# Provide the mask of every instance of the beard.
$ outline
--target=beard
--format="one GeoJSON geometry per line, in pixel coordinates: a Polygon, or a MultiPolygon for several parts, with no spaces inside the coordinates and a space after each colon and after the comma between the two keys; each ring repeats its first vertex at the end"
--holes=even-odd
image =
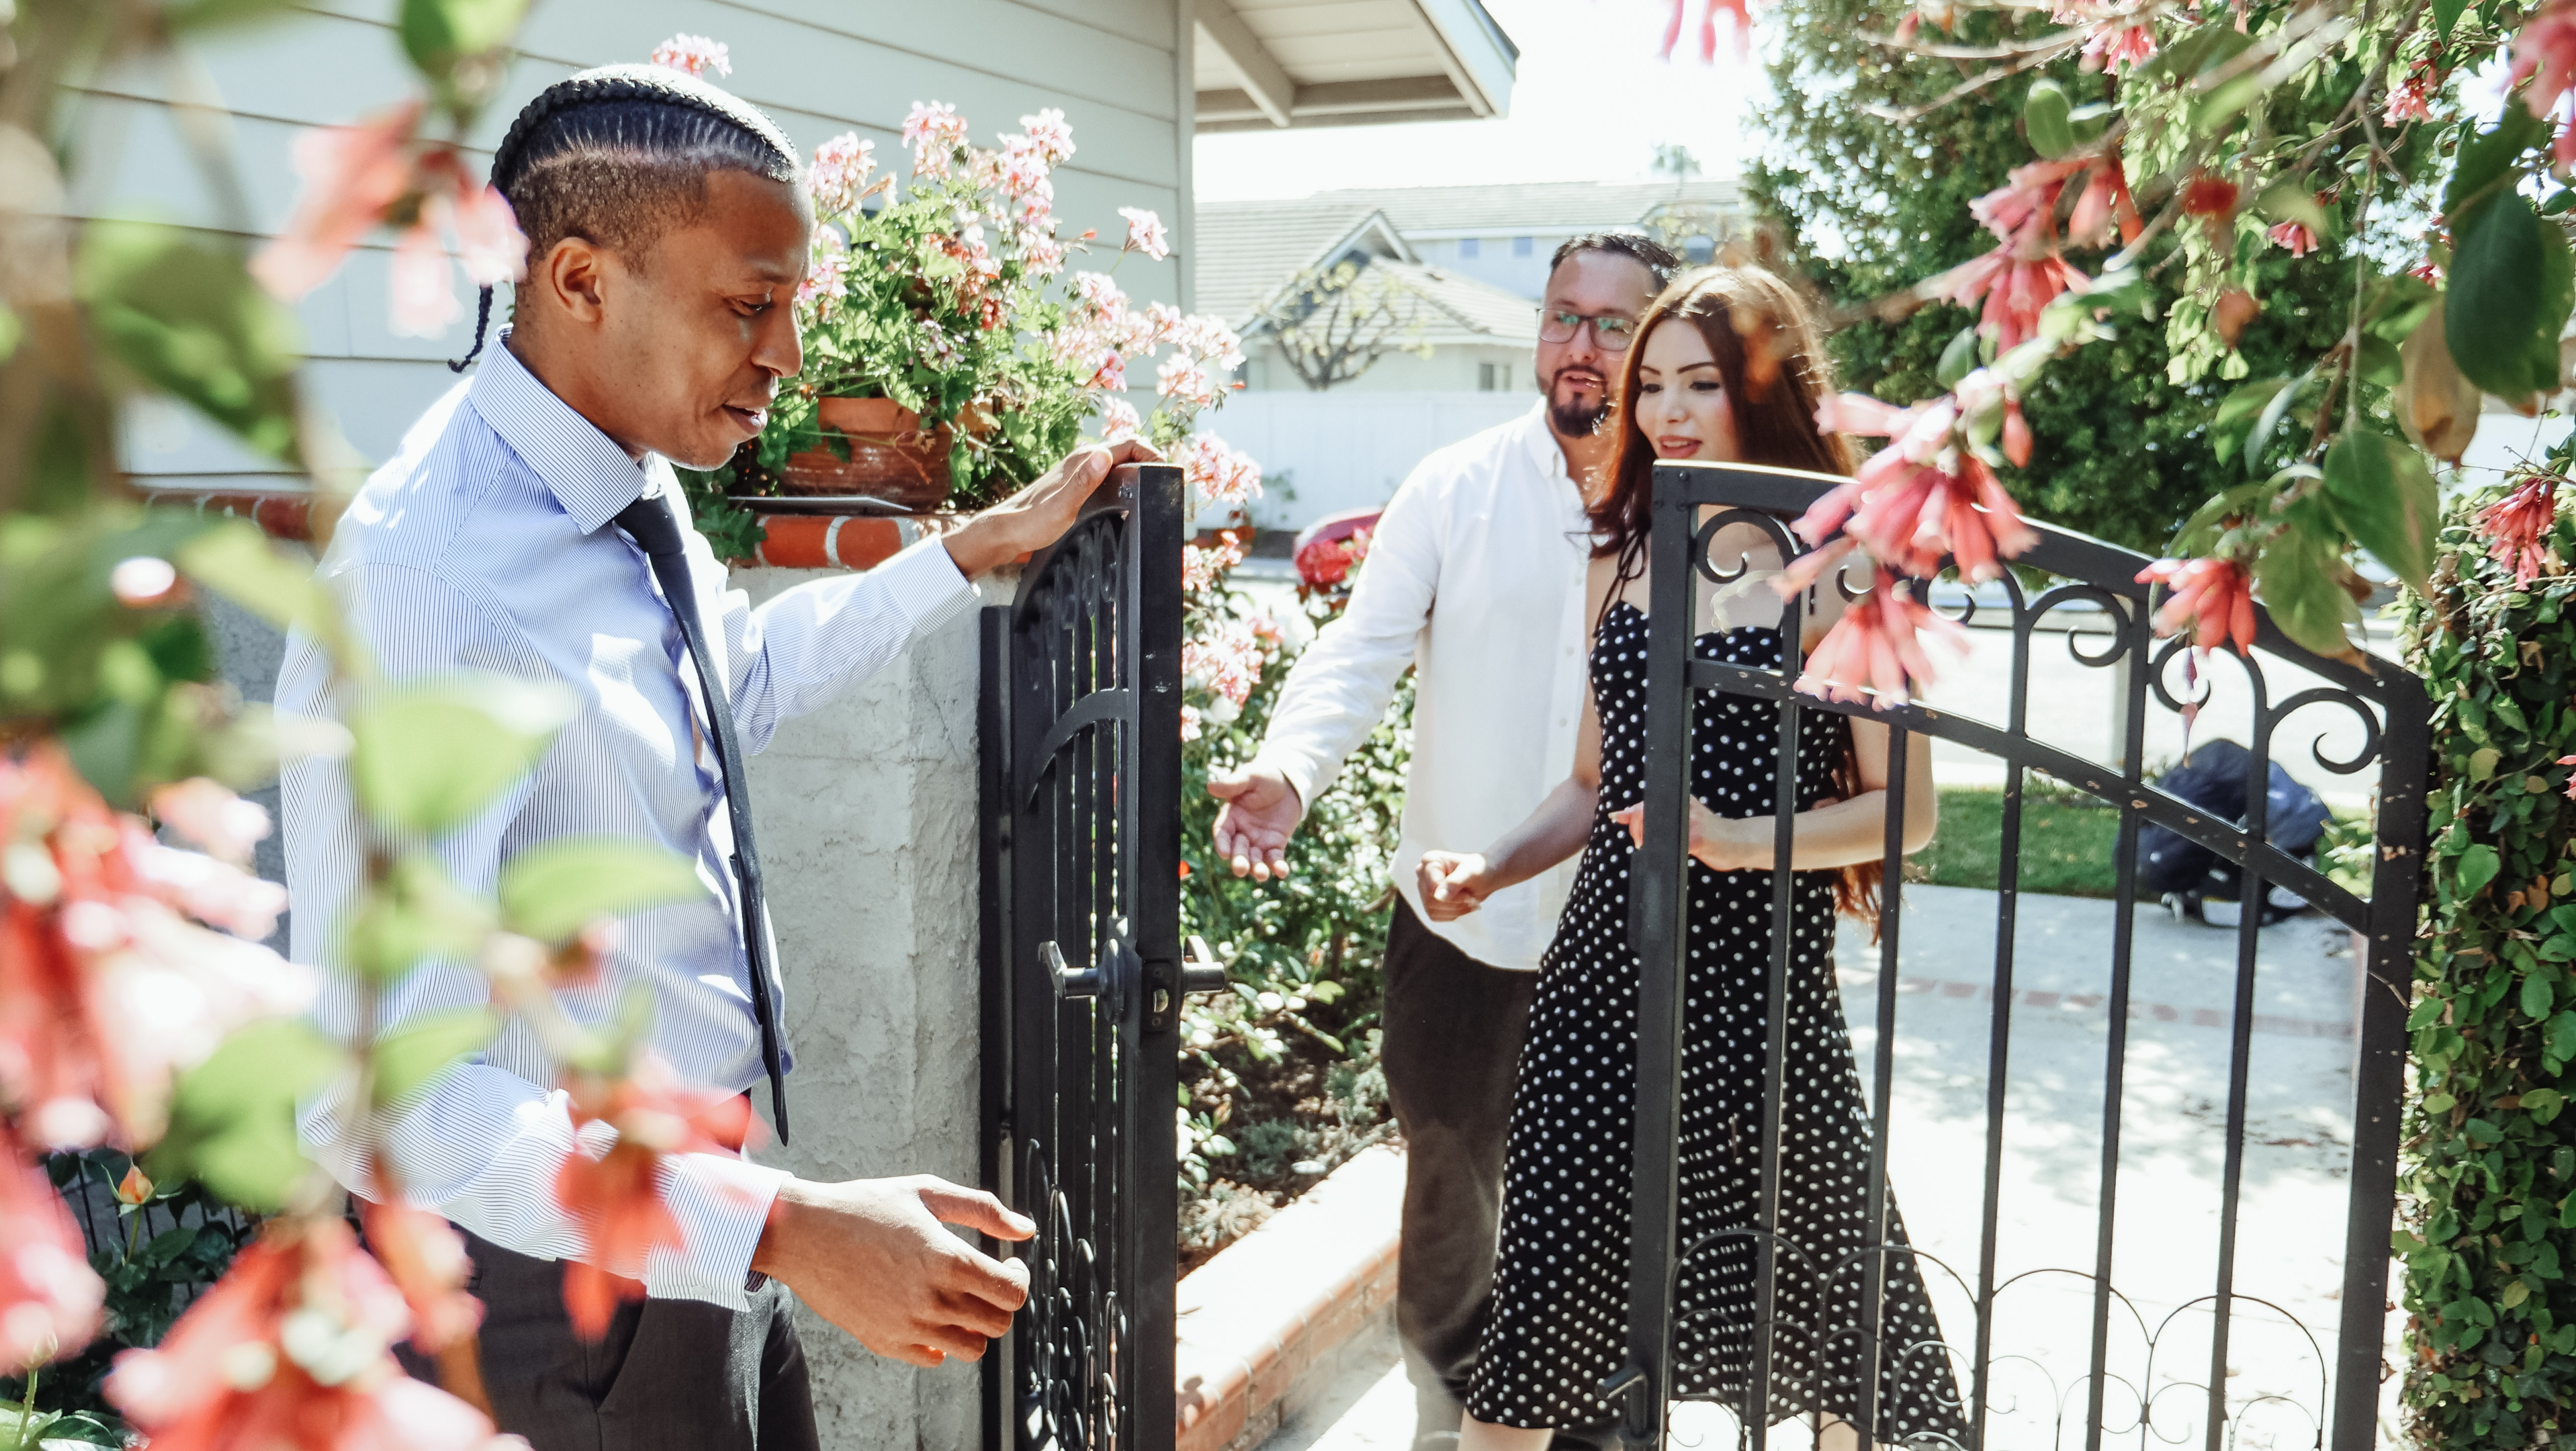
{"type": "Polygon", "coordinates": [[[1610,390],[1604,380],[1597,384],[1579,384],[1573,389],[1564,389],[1564,373],[1548,380],[1548,421],[1563,438],[1588,438],[1610,415],[1610,390]],[[1583,387],[1592,388],[1592,402],[1584,402],[1583,387]]]}

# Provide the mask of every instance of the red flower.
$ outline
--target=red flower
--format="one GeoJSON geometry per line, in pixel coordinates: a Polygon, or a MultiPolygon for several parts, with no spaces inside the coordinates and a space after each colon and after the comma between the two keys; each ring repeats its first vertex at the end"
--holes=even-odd
{"type": "Polygon", "coordinates": [[[2138,582],[2164,583],[2169,593],[2156,618],[2159,635],[2173,635],[2189,624],[2194,627],[2194,648],[2207,649],[2229,643],[2242,655],[2249,655],[2257,631],[2250,582],[2241,564],[2227,558],[2202,558],[2189,560],[2163,559],[2152,563],[2136,577],[2138,582]]]}
{"type": "Polygon", "coordinates": [[[494,1428],[484,1414],[433,1386],[406,1376],[389,1351],[411,1328],[404,1298],[342,1220],[281,1221],[238,1255],[230,1272],[189,1308],[156,1348],[121,1353],[103,1387],[108,1398],[161,1451],[466,1451],[495,1446],[494,1428]]]}
{"type": "Polygon", "coordinates": [[[1365,509],[1327,517],[1309,526],[1296,538],[1293,559],[1303,585],[1310,590],[1346,585],[1352,572],[1365,559],[1373,531],[1383,510],[1365,509]]]}
{"type": "Polygon", "coordinates": [[[2530,475],[2502,499],[2480,509],[2473,519],[2477,531],[2489,541],[2490,560],[2514,571],[2517,587],[2528,586],[2534,579],[2558,566],[2546,540],[2556,519],[2555,475],[2530,475]]]}
{"type": "Polygon", "coordinates": [[[285,229],[253,258],[251,271],[274,296],[286,301],[297,301],[329,277],[345,254],[412,185],[412,164],[407,152],[421,114],[421,103],[415,99],[354,126],[317,128],[297,137],[293,158],[305,189],[285,229]]]}
{"type": "Polygon", "coordinates": [[[625,1081],[578,1073],[567,1077],[573,1125],[585,1145],[567,1158],[554,1185],[558,1202],[582,1229],[587,1253],[566,1266],[565,1305],[577,1332],[590,1341],[604,1335],[618,1299],[642,1298],[640,1278],[650,1251],[683,1247],[682,1229],[660,1195],[665,1156],[697,1152],[738,1153],[754,1120],[749,1102],[743,1096],[680,1086],[660,1059],[643,1053],[625,1081]],[[605,1151],[590,1151],[597,1138],[580,1132],[594,1122],[615,1130],[605,1151]]]}
{"type": "Polygon", "coordinates": [[[12,1370],[82,1349],[98,1330],[105,1289],[87,1262],[82,1235],[43,1171],[32,1162],[29,1152],[0,1123],[0,1365],[12,1370]]]}
{"type": "Polygon", "coordinates": [[[2272,226],[2266,234],[2270,241],[2289,250],[2294,258],[2302,257],[2319,248],[2318,238],[2307,226],[2294,221],[2285,221],[2272,226]]]}
{"type": "MultiPolygon", "coordinates": [[[[2512,42],[2509,84],[2518,85],[2530,80],[2522,96],[2534,117],[2550,119],[2569,90],[2576,87],[2576,0],[2550,0],[2521,25],[2512,42]]],[[[2554,147],[2554,160],[2562,173],[2576,162],[2576,126],[2561,126],[2554,147]]]]}
{"type": "Polygon", "coordinates": [[[2079,245],[2091,247],[2106,244],[2115,225],[2124,245],[2135,241],[2144,228],[2125,179],[2125,171],[2116,156],[2106,156],[2094,164],[2068,222],[2068,238],[2079,245]]]}
{"type": "Polygon", "coordinates": [[[403,1203],[380,1202],[360,1196],[358,1207],[368,1246],[403,1295],[412,1319],[411,1341],[424,1353],[434,1354],[471,1336],[482,1321],[482,1305],[463,1289],[471,1266],[461,1236],[446,1220],[403,1203]]]}
{"type": "Polygon", "coordinates": [[[1878,710],[1908,703],[1913,689],[1932,684],[1936,676],[1920,646],[1920,632],[1930,630],[1964,655],[1966,648],[1965,632],[1957,623],[1927,608],[1913,597],[1908,584],[1879,567],[1873,588],[1850,605],[1810,656],[1794,688],[1822,699],[1853,703],[1866,701],[1878,710]]]}
{"type": "Polygon", "coordinates": [[[300,1012],[312,995],[311,975],[256,943],[206,929],[189,916],[249,935],[266,935],[284,901],[283,890],[210,857],[163,846],[140,821],[113,813],[56,746],[41,746],[16,762],[0,756],[0,999],[0,1100],[19,1111],[21,1129],[46,1148],[86,1148],[119,1129],[128,1145],[157,1139],[173,1074],[208,1056],[226,1033],[252,1019],[300,1012]]]}
{"type": "MultiPolygon", "coordinates": [[[[1981,581],[1999,574],[1999,560],[2025,552],[2038,538],[1987,465],[1955,439],[1960,408],[1947,395],[1899,412],[1870,399],[1845,394],[1818,407],[1819,427],[1832,431],[1888,434],[1894,441],[1863,464],[1853,479],[1820,498],[1794,526],[1812,544],[1824,545],[1839,531],[1883,564],[1918,577],[1930,578],[1948,555],[1968,579],[1981,581]]],[[[1802,557],[1779,581],[1785,592],[1803,590],[1842,552],[1829,546],[1802,557]]]]}

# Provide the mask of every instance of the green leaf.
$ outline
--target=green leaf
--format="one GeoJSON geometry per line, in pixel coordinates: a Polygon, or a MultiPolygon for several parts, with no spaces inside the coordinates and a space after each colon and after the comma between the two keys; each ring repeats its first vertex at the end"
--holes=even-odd
{"type": "Polygon", "coordinates": [[[2331,235],[2334,229],[2333,219],[2307,187],[2294,181],[2284,181],[2266,190],[2256,201],[2256,210],[2276,222],[2298,222],[2322,240],[2331,235]]]}
{"type": "Polygon", "coordinates": [[[2463,376],[2487,392],[2516,401],[2539,389],[2532,382],[2530,362],[2535,342],[2544,327],[2544,301],[2552,280],[2551,248],[2542,233],[2557,230],[2539,219],[2528,199],[2510,191],[2482,202],[2467,220],[2454,223],[2455,248],[2444,307],[2444,324],[2453,359],[2463,376]]]}
{"type": "Polygon", "coordinates": [[[146,1158],[146,1174],[160,1182],[194,1178],[224,1200],[263,1214],[281,1209],[295,1185],[311,1170],[298,1145],[295,1116],[299,1101],[319,1089],[348,1062],[342,1048],[299,1020],[272,1020],[251,1025],[233,1034],[204,1062],[181,1078],[172,1100],[169,1131],[146,1158]]]}
{"type": "Polygon", "coordinates": [[[2258,468],[2273,435],[2297,397],[2317,375],[2317,368],[2312,368],[2285,386],[2265,403],[2245,444],[2245,459],[2249,474],[2258,468]]]}
{"type": "Polygon", "coordinates": [[[373,1050],[374,1096],[379,1106],[397,1105],[443,1078],[461,1059],[482,1049],[500,1029],[500,1017],[488,1008],[458,1008],[415,1018],[377,1040],[373,1050]]]}
{"type": "Polygon", "coordinates": [[[2481,133],[2465,128],[2453,172],[2445,188],[2441,207],[2453,226],[2455,242],[2462,224],[2503,186],[2505,179],[2525,152],[2551,138],[2553,124],[2530,114],[2528,106],[2505,106],[2495,129],[2481,133]]]}
{"type": "Polygon", "coordinates": [[[2446,41],[2459,16],[2466,8],[2467,0],[2432,0],[2432,10],[2438,38],[2446,41]]]}
{"type": "Polygon", "coordinates": [[[676,853],[626,838],[558,838],[512,857],[502,868],[498,887],[503,922],[510,930],[552,944],[570,939],[595,919],[627,913],[644,907],[699,898],[706,892],[691,862],[676,853]]]}
{"type": "Polygon", "coordinates": [[[375,819],[391,828],[435,834],[460,824],[487,806],[532,765],[573,710],[571,700],[561,688],[495,675],[454,678],[401,690],[370,706],[349,724],[355,741],[350,773],[359,802],[375,819]]]}
{"type": "Polygon", "coordinates": [[[212,525],[180,547],[175,561],[190,577],[279,628],[310,627],[331,616],[330,602],[309,563],[293,558],[271,544],[259,527],[245,520],[231,519],[212,525]]]}
{"type": "Polygon", "coordinates": [[[2071,122],[2071,104],[2064,90],[2053,80],[2042,78],[2031,85],[2026,97],[2023,114],[2025,132],[2032,146],[2041,156],[2053,159],[2070,152],[2076,144],[2071,122]]]}
{"type": "Polygon", "coordinates": [[[2464,901],[2473,897],[2494,879],[2500,868],[2498,856],[2494,846],[2484,843],[2472,843],[2460,853],[2455,864],[2455,897],[2464,901]]]}
{"type": "Polygon", "coordinates": [[[2531,973],[2524,976],[2520,990],[2520,1005],[2524,1014],[2537,1022],[2546,1022],[2554,1009],[2554,987],[2547,977],[2539,973],[2531,973]]]}
{"type": "Polygon", "coordinates": [[[1936,376],[1943,387],[1952,388],[1978,366],[1979,332],[1973,325],[1960,330],[1945,347],[1938,361],[1936,376]]]}
{"type": "Polygon", "coordinates": [[[2353,537],[2419,592],[2426,589],[2439,522],[2438,488],[2420,453],[2401,441],[2370,431],[2349,431],[2335,441],[2324,460],[2325,490],[2338,520],[2353,537]]]}
{"type": "Polygon", "coordinates": [[[402,0],[398,29],[405,53],[422,72],[434,78],[443,78],[460,59],[487,54],[508,43],[528,9],[528,0],[402,0]]]}
{"type": "Polygon", "coordinates": [[[2366,333],[2361,336],[2355,370],[2364,381],[2383,387],[2393,387],[2404,378],[2404,361],[2397,345],[2373,333],[2366,333]]]}
{"type": "Polygon", "coordinates": [[[2540,1124],[2549,1124],[2563,1111],[2566,1101],[2565,1095],[2556,1089],[2540,1088],[2532,1090],[2521,1095],[2523,1107],[2540,1124]]]}
{"type": "Polygon", "coordinates": [[[2338,658],[2353,652],[2345,627],[2359,622],[2358,608],[2340,581],[2341,552],[2331,532],[2307,518],[2296,517],[2265,546],[2254,571],[2264,605],[2273,620],[2293,642],[2319,655],[2338,658]]]}
{"type": "Polygon", "coordinates": [[[346,920],[344,951],[353,968],[380,986],[398,981],[425,960],[440,957],[463,960],[475,953],[495,925],[488,904],[458,888],[435,858],[417,851],[397,859],[382,881],[368,886],[346,920]]]}
{"type": "Polygon", "coordinates": [[[2481,782],[2491,778],[2494,774],[2501,754],[2495,747],[2483,747],[2471,753],[2469,760],[2469,775],[2472,782],[2481,782]]]}
{"type": "Polygon", "coordinates": [[[84,230],[76,280],[93,328],[109,354],[138,381],[186,402],[263,454],[291,463],[298,459],[293,378],[304,345],[293,315],[250,279],[237,247],[219,247],[177,227],[129,219],[92,221],[84,230]]]}

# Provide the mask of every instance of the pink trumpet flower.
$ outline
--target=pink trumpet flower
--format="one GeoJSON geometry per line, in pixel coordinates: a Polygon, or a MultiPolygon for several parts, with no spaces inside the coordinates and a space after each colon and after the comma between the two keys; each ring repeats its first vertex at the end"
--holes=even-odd
{"type": "MultiPolygon", "coordinates": [[[[2026,552],[2038,539],[1986,463],[1956,442],[1959,408],[1948,395],[1899,411],[1867,398],[1846,394],[1829,400],[1818,408],[1819,427],[1830,431],[1887,435],[1894,441],[1862,465],[1852,480],[1821,497],[1796,523],[1797,532],[1812,544],[1823,545],[1837,533],[1845,534],[1881,563],[1920,578],[1937,573],[1947,555],[1972,582],[1990,579],[2000,572],[2000,560],[2026,552]]],[[[1798,561],[1778,581],[1784,592],[1805,589],[1836,556],[1822,548],[1798,561]]]]}
{"type": "MultiPolygon", "coordinates": [[[[1973,201],[1971,212],[2001,240],[2000,247],[1924,283],[1926,293],[1968,306],[1983,303],[1979,330],[1995,340],[1999,354],[2036,335],[2041,312],[2058,294],[2089,279],[2061,257],[2055,225],[2055,207],[2067,181],[2095,163],[2084,159],[2041,160],[2013,170],[2007,184],[1973,201]]],[[[2117,213],[2127,190],[2122,180],[2115,194],[2107,188],[2098,205],[2106,218],[2117,213]]],[[[2080,204],[2088,225],[2100,226],[2080,204]]]]}
{"type": "MultiPolygon", "coordinates": [[[[1745,53],[1749,43],[1751,25],[1747,0],[1704,0],[1701,22],[1697,36],[1699,55],[1703,63],[1713,63],[1716,57],[1718,37],[1718,14],[1722,9],[1733,17],[1733,31],[1738,57],[1745,53]]],[[[1677,47],[1686,23],[1687,0],[1671,0],[1671,9],[1659,55],[1669,61],[1677,47]]]]}
{"type": "Polygon", "coordinates": [[[2288,250],[2294,258],[2302,257],[2318,249],[2319,242],[2314,232],[2303,224],[2293,221],[2285,221],[2272,226],[2265,234],[2271,242],[2288,250]]]}
{"type": "Polygon", "coordinates": [[[657,47],[650,57],[651,64],[682,71],[691,76],[702,78],[710,69],[720,76],[730,76],[729,46],[705,36],[680,33],[672,36],[657,47]]]}
{"type": "Polygon", "coordinates": [[[2124,66],[2133,68],[2154,56],[2158,49],[2152,26],[2143,24],[2114,24],[2097,31],[2084,47],[2083,54],[2087,68],[2104,67],[2116,70],[2124,66]]]}
{"type": "Polygon", "coordinates": [[[2546,540],[2556,520],[2555,475],[2531,475],[2499,501],[2481,508],[2473,519],[2476,530],[2489,542],[2489,557],[2494,563],[2514,570],[2517,587],[2526,587],[2535,579],[2558,566],[2546,540]]]}
{"type": "Polygon", "coordinates": [[[99,1328],[105,1288],[88,1263],[81,1233],[42,1169],[34,1164],[29,1146],[22,1145],[0,1123],[0,1364],[18,1368],[59,1355],[72,1355],[87,1344],[99,1328]]]}
{"type": "MultiPolygon", "coordinates": [[[[2576,89],[2576,0],[2549,0],[2519,28],[2512,41],[2509,85],[2526,85],[2522,97],[2533,115],[2544,120],[2553,119],[2569,90],[2576,89]]],[[[2554,147],[2554,162],[2563,175],[2576,163],[2576,125],[2559,126],[2554,147]]]]}
{"type": "Polygon", "coordinates": [[[300,134],[294,145],[294,163],[305,189],[285,229],[255,255],[249,270],[272,295],[288,303],[299,300],[329,277],[347,252],[411,185],[412,167],[407,151],[421,115],[422,105],[415,99],[354,126],[317,128],[300,134]]]}
{"type": "Polygon", "coordinates": [[[1877,710],[1909,703],[1916,689],[1932,684],[1936,677],[1919,639],[1928,630],[1963,655],[1967,647],[1965,632],[1957,623],[1933,611],[1914,598],[1909,585],[1882,567],[1875,571],[1875,586],[1848,607],[1810,656],[1794,687],[1802,693],[1838,702],[1871,704],[1877,710]]]}
{"type": "MultiPolygon", "coordinates": [[[[2571,800],[2576,800],[2576,773],[2572,773],[2565,789],[2566,796],[2571,800]]],[[[2563,766],[2576,766],[2576,754],[2557,758],[2556,764],[2563,766]]]]}
{"type": "Polygon", "coordinates": [[[2163,583],[2169,594],[2156,616],[2158,634],[2172,635],[2191,625],[2195,649],[2207,650],[2226,643],[2248,657],[2257,632],[2250,580],[2239,562],[2223,558],[2165,559],[2152,563],[2136,577],[2139,583],[2163,583]]]}
{"type": "Polygon", "coordinates": [[[2134,242],[2143,233],[2143,222],[2136,209],[2121,163],[2116,156],[2106,156],[2094,164],[2068,221],[2068,238],[2082,246],[2095,247],[2107,244],[2115,224],[2123,245],[2134,242]]]}

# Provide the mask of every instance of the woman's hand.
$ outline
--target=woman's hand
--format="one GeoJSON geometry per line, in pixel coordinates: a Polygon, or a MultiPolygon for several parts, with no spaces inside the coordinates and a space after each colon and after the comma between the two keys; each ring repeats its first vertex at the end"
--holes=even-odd
{"type": "Polygon", "coordinates": [[[1493,887],[1489,879],[1487,858],[1481,854],[1426,851],[1417,868],[1417,883],[1426,914],[1435,922],[1453,921],[1477,910],[1493,887]]]}
{"type": "MultiPolygon", "coordinates": [[[[1720,818],[1694,797],[1689,804],[1689,855],[1713,871],[1766,870],[1773,866],[1773,818],[1766,816],[1750,818],[1720,818]]],[[[1643,803],[1614,812],[1611,819],[1628,830],[1633,844],[1642,848],[1643,803]]]]}

